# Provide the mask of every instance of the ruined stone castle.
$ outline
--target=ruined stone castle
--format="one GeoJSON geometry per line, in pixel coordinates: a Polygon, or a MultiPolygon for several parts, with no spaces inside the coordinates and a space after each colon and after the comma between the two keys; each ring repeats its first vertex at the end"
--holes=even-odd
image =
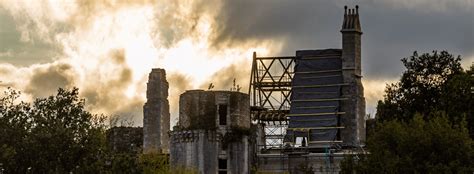
{"type": "Polygon", "coordinates": [[[170,132],[171,139],[170,154],[170,164],[174,167],[193,167],[201,173],[248,173],[251,165],[251,159],[253,159],[251,140],[249,129],[251,125],[249,107],[249,96],[243,93],[232,91],[213,91],[191,90],[183,93],[180,97],[179,121],[176,129],[170,132]]]}
{"type": "Polygon", "coordinates": [[[250,173],[254,171],[277,173],[333,173],[339,171],[339,164],[345,155],[364,153],[365,129],[365,101],[361,79],[361,37],[362,33],[359,17],[358,6],[354,9],[345,8],[342,29],[342,49],[298,50],[294,56],[280,57],[259,57],[254,53],[248,94],[235,91],[188,90],[180,96],[179,107],[179,122],[171,131],[168,98],[168,85],[164,69],[152,69],[147,86],[147,101],[144,106],[143,149],[144,153],[155,152],[169,153],[170,157],[170,166],[192,168],[203,174],[212,173],[250,173]],[[273,67],[281,65],[280,69],[273,67]]]}
{"type": "Polygon", "coordinates": [[[168,90],[169,86],[166,78],[166,74],[164,69],[152,69],[152,71],[149,75],[149,79],[147,85],[147,90],[146,94],[147,100],[143,108],[143,113],[144,117],[143,122],[143,153],[156,152],[169,152],[169,137],[168,132],[170,129],[170,118],[168,96],[168,90]]]}

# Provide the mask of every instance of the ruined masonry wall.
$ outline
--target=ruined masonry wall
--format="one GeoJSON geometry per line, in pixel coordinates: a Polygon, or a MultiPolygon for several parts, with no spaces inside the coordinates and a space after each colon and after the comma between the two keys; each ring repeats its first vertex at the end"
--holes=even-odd
{"type": "Polygon", "coordinates": [[[144,153],[155,152],[160,152],[169,153],[169,138],[168,133],[170,129],[170,118],[168,96],[168,83],[166,79],[166,73],[164,69],[152,69],[152,71],[149,75],[149,80],[147,84],[147,101],[144,106],[143,111],[144,111],[143,130],[144,137],[143,142],[143,149],[144,153]]]}
{"type": "Polygon", "coordinates": [[[213,91],[192,90],[184,92],[180,97],[179,120],[177,128],[170,133],[171,144],[170,151],[170,166],[194,169],[203,174],[212,173],[218,173],[219,169],[219,159],[226,160],[226,172],[232,174],[249,173],[253,155],[252,146],[249,136],[239,134],[239,132],[233,132],[236,127],[240,129],[250,129],[250,115],[249,96],[243,93],[232,91],[213,91]],[[226,109],[225,124],[221,125],[219,114],[219,109],[226,109]]]}

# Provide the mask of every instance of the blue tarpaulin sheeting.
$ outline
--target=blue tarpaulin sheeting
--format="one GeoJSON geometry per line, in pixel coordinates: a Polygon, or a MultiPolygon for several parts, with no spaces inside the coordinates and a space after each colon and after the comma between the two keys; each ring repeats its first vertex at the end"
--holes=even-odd
{"type": "Polygon", "coordinates": [[[325,50],[305,50],[296,52],[295,69],[294,67],[295,74],[292,81],[292,91],[290,112],[288,116],[289,122],[287,133],[285,137],[285,142],[294,142],[295,137],[308,137],[310,141],[335,141],[337,138],[337,133],[338,129],[324,129],[330,127],[335,127],[340,126],[339,123],[340,102],[345,99],[341,97],[341,88],[343,85],[341,51],[340,49],[329,49],[325,50]]]}

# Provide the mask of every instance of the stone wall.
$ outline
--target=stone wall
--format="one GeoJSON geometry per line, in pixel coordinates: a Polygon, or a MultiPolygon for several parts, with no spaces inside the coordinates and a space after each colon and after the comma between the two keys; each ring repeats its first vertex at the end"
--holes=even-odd
{"type": "Polygon", "coordinates": [[[347,113],[341,119],[342,124],[346,128],[342,130],[341,137],[345,144],[353,146],[359,146],[365,142],[365,102],[363,86],[361,80],[362,77],[361,72],[361,34],[362,36],[357,6],[356,8],[345,12],[343,26],[341,31],[342,35],[342,65],[343,79],[344,83],[349,85],[342,87],[342,96],[349,99],[342,102],[342,110],[347,113]]]}
{"type": "Polygon", "coordinates": [[[249,136],[243,135],[239,139],[235,139],[231,142],[224,143],[224,139],[225,134],[218,130],[182,130],[180,131],[174,131],[170,132],[170,138],[171,142],[170,151],[170,164],[172,167],[193,169],[203,174],[211,173],[215,173],[219,170],[218,165],[219,159],[223,159],[226,160],[226,170],[228,174],[238,174],[249,173],[253,156],[252,145],[249,136]]]}
{"type": "Polygon", "coordinates": [[[287,173],[298,174],[313,173],[317,174],[334,173],[340,173],[340,163],[344,158],[345,153],[336,153],[332,154],[320,153],[289,153],[287,154],[259,154],[258,157],[258,168],[257,168],[259,172],[276,173],[287,173]]]}
{"type": "Polygon", "coordinates": [[[112,127],[106,131],[107,143],[109,149],[115,152],[122,153],[138,153],[142,147],[143,139],[143,129],[140,127],[112,127]]]}
{"type": "Polygon", "coordinates": [[[143,128],[144,139],[143,140],[143,149],[144,153],[153,152],[162,152],[166,153],[169,152],[169,142],[168,133],[170,129],[170,118],[168,96],[168,83],[166,79],[166,74],[164,69],[152,69],[152,71],[149,75],[149,79],[147,85],[147,101],[143,108],[144,113],[143,128]]]}
{"type": "Polygon", "coordinates": [[[218,156],[219,154],[221,135],[214,131],[198,130],[193,130],[191,131],[174,131],[170,133],[170,137],[172,145],[170,149],[170,164],[174,167],[181,168],[181,167],[193,169],[198,171],[201,173],[214,173],[210,171],[217,171],[218,156]]]}
{"type": "Polygon", "coordinates": [[[230,174],[234,174],[249,173],[254,153],[254,141],[250,139],[250,117],[249,96],[243,93],[231,91],[213,91],[192,90],[184,92],[180,97],[179,119],[178,125],[170,134],[170,162],[171,166],[194,169],[203,174],[212,173],[217,173],[220,171],[225,171],[230,174]],[[219,168],[219,163],[225,166],[225,168],[219,168]]]}
{"type": "Polygon", "coordinates": [[[188,90],[180,96],[179,107],[179,116],[178,127],[185,129],[200,129],[213,130],[218,128],[235,127],[250,128],[250,111],[249,96],[246,94],[238,92],[226,91],[215,91],[193,90],[188,90]],[[227,105],[227,125],[220,125],[218,115],[219,109],[219,105],[227,105]]]}

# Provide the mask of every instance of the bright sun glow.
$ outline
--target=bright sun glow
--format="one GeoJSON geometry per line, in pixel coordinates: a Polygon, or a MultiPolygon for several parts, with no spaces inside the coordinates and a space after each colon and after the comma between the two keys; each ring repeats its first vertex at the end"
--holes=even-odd
{"type": "MultiPolygon", "coordinates": [[[[280,49],[281,42],[265,40],[216,49],[211,43],[216,24],[214,10],[196,17],[191,6],[168,3],[157,5],[177,5],[171,13],[165,8],[140,4],[108,7],[112,4],[100,3],[91,9],[96,11],[90,14],[81,14],[80,5],[72,2],[68,3],[60,3],[51,1],[45,4],[43,9],[34,8],[39,5],[20,2],[11,8],[19,11],[23,7],[39,28],[37,34],[45,37],[49,34],[54,36],[52,42],[57,42],[62,47],[62,54],[55,59],[55,63],[62,63],[70,65],[74,74],[74,85],[80,89],[82,95],[86,91],[93,92],[87,95],[89,102],[94,102],[90,110],[97,113],[112,114],[133,106],[137,113],[141,113],[141,106],[145,100],[147,78],[152,68],[164,68],[169,76],[176,74],[182,75],[186,80],[185,88],[199,88],[213,81],[217,72],[222,71],[229,67],[237,65],[239,73],[243,73],[250,69],[251,64],[252,52],[257,51],[259,55],[266,55],[270,52],[280,49]],[[51,24],[50,28],[62,28],[61,24],[66,24],[72,29],[59,32],[49,31],[46,24],[51,24]],[[172,43],[164,45],[165,41],[171,38],[172,43]],[[44,16],[54,16],[48,19],[44,16]]],[[[170,94],[169,98],[171,107],[176,109],[179,95],[187,89],[171,89],[177,86],[175,79],[168,79],[170,85],[170,94]]],[[[22,71],[24,78],[31,76],[31,70],[27,68],[22,71]]],[[[18,80],[13,83],[22,88],[27,85],[18,80]]],[[[234,78],[247,76],[247,74],[233,74],[234,78]]],[[[47,67],[51,64],[41,64],[37,67],[47,67]]],[[[248,83],[246,79],[239,79],[243,83],[248,83]]],[[[30,33],[25,33],[26,38],[31,37],[30,33]]]]}

